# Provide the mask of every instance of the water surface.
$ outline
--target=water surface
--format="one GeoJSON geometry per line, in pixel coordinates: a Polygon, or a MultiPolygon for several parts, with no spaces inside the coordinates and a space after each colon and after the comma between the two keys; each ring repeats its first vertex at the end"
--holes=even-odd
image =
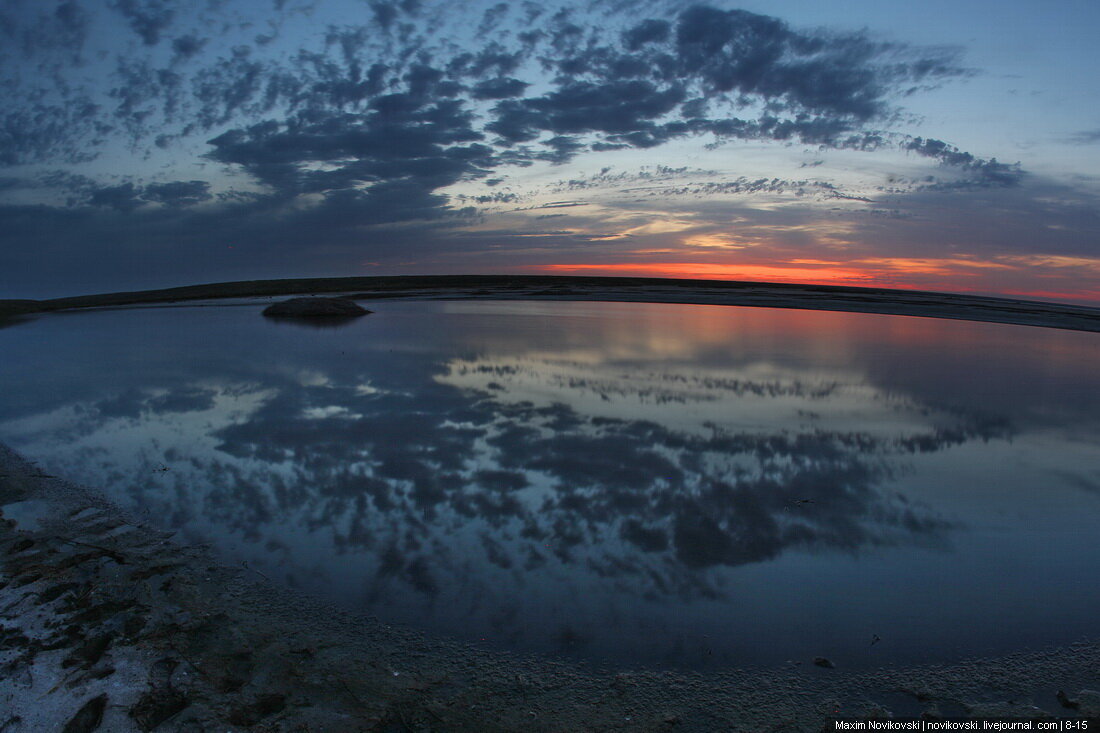
{"type": "Polygon", "coordinates": [[[1100,334],[880,315],[682,305],[543,302],[393,302],[372,304],[377,313],[333,330],[262,320],[259,305],[152,308],[54,314],[0,330],[0,439],[52,472],[103,489],[113,499],[275,579],[393,622],[487,646],[615,664],[714,668],[830,658],[840,666],[942,661],[1063,643],[1098,634],[1100,586],[1100,334]]]}

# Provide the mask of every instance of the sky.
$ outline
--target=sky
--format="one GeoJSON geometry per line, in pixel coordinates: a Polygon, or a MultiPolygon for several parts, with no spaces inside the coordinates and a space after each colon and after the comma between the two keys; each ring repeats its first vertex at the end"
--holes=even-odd
{"type": "Polygon", "coordinates": [[[3,0],[0,11],[0,298],[39,298],[255,278],[466,273],[633,275],[894,287],[1100,304],[1100,45],[1100,4],[1086,0],[928,0],[921,2],[779,0],[703,3],[607,0],[573,3],[375,0],[3,0]]]}

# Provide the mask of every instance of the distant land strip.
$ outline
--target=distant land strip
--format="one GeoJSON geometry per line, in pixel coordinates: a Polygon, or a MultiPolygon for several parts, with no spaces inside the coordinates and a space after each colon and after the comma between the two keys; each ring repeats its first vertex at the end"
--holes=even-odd
{"type": "Polygon", "coordinates": [[[331,293],[358,300],[389,298],[430,299],[485,299],[643,302],[765,307],[855,312],[944,318],[1100,332],[1100,308],[1029,300],[880,288],[687,279],[526,275],[437,275],[316,278],[240,281],[149,290],[38,300],[0,300],[0,319],[54,311],[216,299],[331,293]]]}

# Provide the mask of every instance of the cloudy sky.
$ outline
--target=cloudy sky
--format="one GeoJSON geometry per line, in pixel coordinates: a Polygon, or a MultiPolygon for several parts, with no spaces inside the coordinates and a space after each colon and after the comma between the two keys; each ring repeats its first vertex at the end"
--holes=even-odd
{"type": "Polygon", "coordinates": [[[918,288],[1100,303],[1100,49],[1100,6],[1090,0],[926,0],[918,4],[869,0],[747,0],[735,4],[604,0],[569,4],[457,0],[4,0],[0,11],[0,297],[41,297],[263,277],[457,273],[631,274],[918,288]]]}

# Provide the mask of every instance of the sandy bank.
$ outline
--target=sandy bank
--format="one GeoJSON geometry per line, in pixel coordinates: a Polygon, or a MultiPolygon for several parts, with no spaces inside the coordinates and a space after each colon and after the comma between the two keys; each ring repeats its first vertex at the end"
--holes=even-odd
{"type": "Polygon", "coordinates": [[[521,658],[429,638],[340,611],[272,584],[250,568],[224,566],[209,548],[180,545],[169,535],[122,512],[92,491],[44,474],[6,448],[0,447],[0,706],[0,731],[88,730],[245,730],[332,731],[819,730],[834,714],[1075,716],[1100,713],[1100,697],[1080,690],[1100,687],[1100,645],[1090,644],[949,666],[857,672],[820,668],[803,659],[773,670],[736,670],[712,675],[620,670],[592,671],[563,662],[521,658]],[[1062,707],[1055,696],[1062,689],[1081,703],[1077,710],[1062,707]]]}
{"type": "Polygon", "coordinates": [[[357,300],[385,298],[452,299],[534,299],[701,304],[845,311],[971,320],[1100,332],[1100,308],[1045,302],[915,291],[849,287],[644,278],[545,276],[461,276],[412,276],[260,280],[199,285],[176,288],[42,300],[0,300],[0,318],[58,310],[223,298],[240,298],[315,293],[344,293],[357,300]]]}

